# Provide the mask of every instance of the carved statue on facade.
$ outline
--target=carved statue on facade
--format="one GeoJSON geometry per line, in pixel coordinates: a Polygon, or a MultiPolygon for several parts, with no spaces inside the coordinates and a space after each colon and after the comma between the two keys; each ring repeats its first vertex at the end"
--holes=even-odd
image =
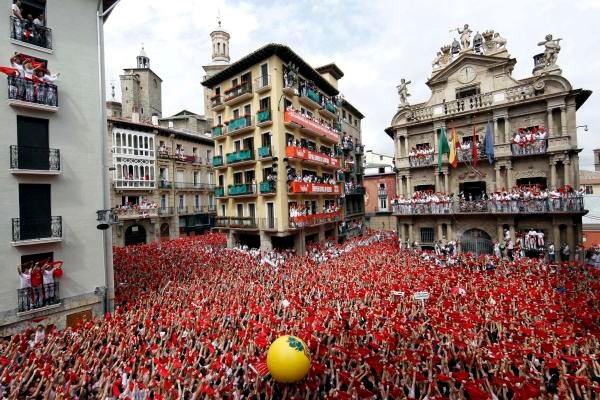
{"type": "Polygon", "coordinates": [[[284,66],[283,78],[284,80],[284,87],[286,88],[290,88],[295,87],[298,81],[297,79],[298,69],[294,64],[290,63],[284,66]]]}
{"type": "Polygon", "coordinates": [[[442,57],[443,59],[442,53],[438,51],[435,57],[432,62],[432,67],[433,69],[440,68],[442,65],[442,57]]]}
{"type": "Polygon", "coordinates": [[[538,43],[538,46],[545,46],[544,57],[544,61],[545,67],[548,67],[556,65],[557,56],[561,49],[559,42],[563,39],[553,39],[553,34],[547,34],[544,41],[538,43]]]}
{"type": "Polygon", "coordinates": [[[470,45],[470,37],[473,31],[469,29],[469,25],[468,24],[464,24],[463,30],[460,30],[460,28],[457,28],[453,30],[452,31],[456,30],[460,36],[460,42],[463,50],[469,49],[470,45]]]}
{"type": "Polygon", "coordinates": [[[454,55],[460,53],[460,44],[456,38],[454,38],[454,39],[451,46],[451,54],[454,55]]]}
{"type": "Polygon", "coordinates": [[[496,50],[504,50],[506,46],[506,39],[501,36],[498,32],[496,32],[493,37],[493,42],[496,46],[496,50]]]}
{"type": "Polygon", "coordinates": [[[403,77],[400,84],[397,87],[399,97],[400,101],[400,106],[404,106],[408,105],[408,97],[411,95],[408,93],[407,86],[412,83],[409,81],[407,82],[403,77]]]}
{"type": "Polygon", "coordinates": [[[494,30],[488,30],[482,33],[483,39],[483,52],[486,54],[496,53],[507,49],[505,47],[506,45],[506,39],[501,36],[498,32],[494,32],[494,30]]]}
{"type": "Polygon", "coordinates": [[[481,35],[478,30],[473,39],[473,48],[475,52],[475,53],[480,54],[482,53],[483,39],[482,35],[481,35]]]}
{"type": "Polygon", "coordinates": [[[451,50],[451,46],[449,45],[445,45],[440,48],[442,55],[441,60],[440,58],[440,63],[442,67],[450,63],[452,56],[451,50]]]}

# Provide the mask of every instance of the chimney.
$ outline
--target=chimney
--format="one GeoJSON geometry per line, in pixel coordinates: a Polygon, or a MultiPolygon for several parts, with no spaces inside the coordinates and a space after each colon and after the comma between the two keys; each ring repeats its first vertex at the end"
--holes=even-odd
{"type": "Polygon", "coordinates": [[[159,125],[158,116],[156,115],[152,115],[151,120],[152,125],[157,126],[159,125]]]}
{"type": "Polygon", "coordinates": [[[132,117],[131,115],[132,122],[137,123],[141,122],[140,121],[140,116],[139,112],[135,111],[137,112],[132,112],[132,117]]]}

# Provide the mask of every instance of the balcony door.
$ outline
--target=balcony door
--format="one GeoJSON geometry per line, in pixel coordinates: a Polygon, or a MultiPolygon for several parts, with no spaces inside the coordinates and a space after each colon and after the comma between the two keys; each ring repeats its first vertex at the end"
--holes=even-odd
{"type": "Polygon", "coordinates": [[[274,229],[274,224],[275,226],[274,219],[275,221],[274,210],[274,204],[270,202],[268,203],[267,204],[267,225],[268,229],[274,229]]]}
{"type": "Polygon", "coordinates": [[[49,143],[48,120],[21,116],[17,116],[17,133],[18,155],[18,169],[41,170],[49,171],[49,143]]]}
{"type": "Polygon", "coordinates": [[[51,186],[48,184],[19,184],[19,205],[20,227],[20,239],[25,240],[51,237],[51,199],[50,192],[51,186]]]}

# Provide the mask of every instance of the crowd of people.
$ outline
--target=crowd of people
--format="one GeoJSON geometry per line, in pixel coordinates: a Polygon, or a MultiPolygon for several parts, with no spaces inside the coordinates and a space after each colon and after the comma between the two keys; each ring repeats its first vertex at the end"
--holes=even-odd
{"type": "Polygon", "coordinates": [[[411,167],[425,166],[429,166],[433,163],[433,159],[434,149],[428,145],[424,145],[417,147],[413,147],[409,153],[409,162],[411,167]]]}
{"type": "Polygon", "coordinates": [[[288,135],[287,146],[291,147],[302,148],[306,149],[310,151],[317,152],[324,154],[330,157],[336,157],[338,154],[338,146],[334,145],[331,147],[320,145],[318,149],[313,142],[303,139],[299,140],[292,135],[288,135]]]}
{"type": "Polygon", "coordinates": [[[20,280],[20,288],[18,294],[18,308],[19,312],[26,312],[38,308],[52,305],[59,303],[58,288],[55,284],[55,278],[62,277],[62,261],[52,261],[48,259],[34,261],[28,261],[18,266],[17,270],[20,280]]]}
{"type": "Polygon", "coordinates": [[[436,214],[459,212],[523,213],[535,213],[569,211],[582,211],[584,207],[583,198],[585,191],[583,187],[577,190],[570,186],[553,190],[543,189],[538,186],[523,185],[519,187],[515,186],[512,190],[503,190],[488,194],[484,192],[474,198],[472,193],[465,195],[464,191],[456,195],[430,191],[415,191],[410,198],[399,196],[391,200],[394,213],[403,214],[413,214],[417,213],[436,214]]]}
{"type": "MultiPolygon", "coordinates": [[[[339,134],[340,132],[337,125],[333,123],[328,120],[322,118],[318,118],[312,115],[307,114],[303,112],[302,117],[318,125],[327,130],[333,131],[339,134]]],[[[299,111],[294,109],[292,106],[286,107],[286,111],[299,113],[299,111]]]]}
{"type": "Polygon", "coordinates": [[[5,399],[315,399],[554,399],[596,399],[600,391],[599,271],[567,264],[550,264],[538,259],[504,260],[460,254],[457,263],[441,263],[435,254],[399,249],[395,235],[370,234],[339,245],[314,246],[304,258],[288,253],[274,266],[243,250],[224,249],[225,235],[213,234],[193,238],[115,249],[116,312],[60,331],[35,327],[0,342],[0,389],[5,399]],[[270,343],[282,334],[294,334],[307,343],[312,358],[309,376],[295,384],[279,384],[269,378],[264,356],[270,343]]]}
{"type": "Polygon", "coordinates": [[[47,68],[45,62],[39,61],[27,56],[17,53],[10,59],[11,67],[1,66],[0,71],[8,76],[8,82],[9,98],[11,99],[38,103],[50,106],[58,106],[58,95],[56,86],[53,84],[58,78],[60,74],[52,75],[47,68]]]}
{"type": "Polygon", "coordinates": [[[319,211],[315,208],[308,206],[291,203],[289,206],[289,222],[291,228],[300,228],[306,226],[314,225],[318,223],[332,222],[339,219],[341,208],[335,204],[327,204],[323,206],[321,211],[319,211]]]}
{"type": "MultiPolygon", "coordinates": [[[[460,162],[467,162],[473,160],[473,152],[472,148],[473,144],[473,141],[464,141],[460,143],[460,149],[457,149],[457,160],[460,162]]],[[[478,140],[474,143],[477,149],[478,157],[483,157],[485,154],[485,146],[483,141],[478,140]]]]}
{"type": "Polygon", "coordinates": [[[519,128],[518,131],[513,134],[511,141],[512,153],[515,155],[522,155],[541,154],[546,152],[548,135],[544,127],[536,127],[524,128],[519,128]]]}
{"type": "Polygon", "coordinates": [[[147,216],[150,212],[158,210],[159,206],[159,203],[143,200],[137,203],[128,202],[124,204],[115,206],[113,209],[115,213],[119,215],[134,214],[142,214],[142,216],[147,216]]]}
{"type": "Polygon", "coordinates": [[[315,183],[322,184],[327,184],[334,185],[338,183],[333,176],[326,175],[320,176],[310,173],[305,173],[303,174],[301,170],[298,170],[292,167],[288,167],[287,170],[288,183],[293,182],[315,183]]]}
{"type": "Polygon", "coordinates": [[[51,39],[48,35],[48,31],[45,26],[45,17],[44,13],[38,13],[35,17],[30,13],[24,15],[22,4],[21,0],[13,0],[12,9],[12,30],[11,35],[14,39],[43,47],[49,47],[51,39]]]}

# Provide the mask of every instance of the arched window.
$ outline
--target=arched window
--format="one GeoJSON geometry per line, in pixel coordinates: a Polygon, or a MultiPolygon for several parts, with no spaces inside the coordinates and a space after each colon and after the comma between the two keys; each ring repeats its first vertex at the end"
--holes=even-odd
{"type": "Polygon", "coordinates": [[[133,146],[134,148],[138,148],[138,136],[136,135],[134,135],[133,140],[133,146]]]}
{"type": "Polygon", "coordinates": [[[123,179],[123,173],[122,166],[121,164],[117,164],[115,172],[116,172],[116,179],[119,180],[123,179]]]}
{"type": "Polygon", "coordinates": [[[226,49],[226,44],[223,44],[223,54],[226,55],[227,54],[226,49]]]}
{"type": "Polygon", "coordinates": [[[121,135],[120,133],[116,133],[115,136],[115,143],[116,147],[120,147],[121,145],[121,135]]]}
{"type": "Polygon", "coordinates": [[[219,41],[217,44],[217,53],[220,53],[221,49],[220,51],[221,47],[221,43],[219,41]]]}
{"type": "Polygon", "coordinates": [[[128,147],[132,147],[132,136],[130,133],[128,136],[128,147]]]}

